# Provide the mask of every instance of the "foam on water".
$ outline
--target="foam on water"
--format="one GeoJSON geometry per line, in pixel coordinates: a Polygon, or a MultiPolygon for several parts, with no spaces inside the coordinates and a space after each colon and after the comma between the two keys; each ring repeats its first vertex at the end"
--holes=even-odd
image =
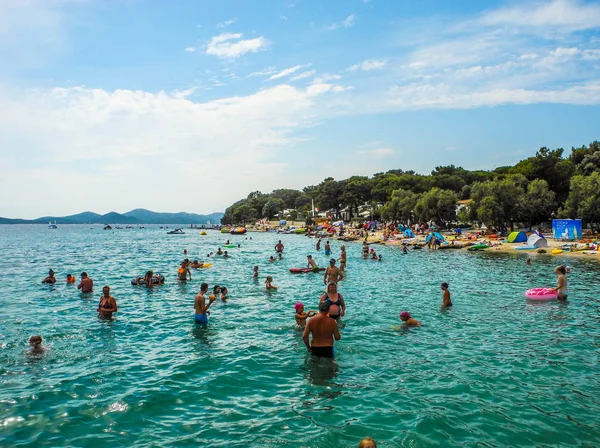
{"type": "MultiPolygon", "coordinates": [[[[348,277],[340,286],[348,307],[334,363],[310,361],[295,325],[293,304],[299,301],[314,310],[324,289],[321,274],[290,275],[288,268],[305,265],[308,252],[324,267],[329,257],[314,250],[315,240],[295,235],[255,234],[233,236],[187,229],[185,235],[166,235],[166,230],[154,228],[104,231],[99,226],[60,226],[56,231],[40,226],[0,226],[0,270],[3,292],[0,314],[0,429],[2,446],[90,446],[102,443],[123,446],[183,446],[201,442],[214,447],[355,447],[359,439],[369,434],[383,446],[555,446],[600,444],[600,372],[598,361],[600,334],[600,287],[597,262],[568,259],[575,271],[569,276],[570,303],[526,303],[522,293],[528,288],[556,284],[552,268],[564,258],[536,255],[531,266],[524,265],[525,255],[482,253],[412,251],[404,256],[396,247],[375,247],[385,261],[361,260],[359,244],[345,243],[348,251],[348,277]],[[230,302],[213,304],[209,328],[196,327],[192,320],[194,296],[202,281],[229,286],[230,302]],[[176,283],[176,270],[186,247],[189,258],[202,260],[228,238],[243,245],[229,250],[232,259],[213,258],[213,268],[193,272],[193,282],[176,283]],[[103,284],[109,284],[120,308],[113,321],[98,319],[96,309],[103,284]],[[85,269],[95,281],[96,291],[89,296],[62,282],[67,273],[78,274],[85,269]],[[150,269],[165,274],[166,285],[150,289],[130,285],[130,279],[150,269]],[[47,352],[42,357],[29,355],[27,341],[32,333],[44,335],[47,352]],[[406,308],[425,326],[408,330],[398,329],[398,313],[406,308]],[[455,306],[450,311],[440,311],[442,281],[449,281],[455,306]],[[284,260],[269,264],[267,260],[280,237],[286,246],[284,260]],[[52,286],[39,283],[51,266],[57,273],[58,283],[52,286]],[[270,293],[264,291],[265,275],[272,275],[280,290],[270,293]],[[252,280],[252,266],[260,265],[260,280],[252,280]]],[[[339,254],[339,243],[332,242],[334,256],[339,254]]]]}

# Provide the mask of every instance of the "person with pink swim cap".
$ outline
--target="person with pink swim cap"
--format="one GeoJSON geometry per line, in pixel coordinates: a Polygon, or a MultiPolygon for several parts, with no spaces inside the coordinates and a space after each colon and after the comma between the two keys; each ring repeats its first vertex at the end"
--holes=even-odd
{"type": "Polygon", "coordinates": [[[402,311],[400,314],[400,318],[406,326],[422,326],[421,322],[411,317],[410,313],[407,311],[402,311]]]}
{"type": "Polygon", "coordinates": [[[297,323],[299,327],[305,327],[306,325],[306,319],[310,317],[313,317],[316,313],[316,311],[310,310],[312,311],[304,312],[304,306],[301,302],[297,302],[294,307],[296,311],[295,318],[297,323]]]}

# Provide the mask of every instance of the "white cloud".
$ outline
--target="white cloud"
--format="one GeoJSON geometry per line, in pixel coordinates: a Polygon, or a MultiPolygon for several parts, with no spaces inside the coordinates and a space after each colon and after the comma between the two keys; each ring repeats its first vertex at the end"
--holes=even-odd
{"type": "Polygon", "coordinates": [[[393,149],[386,147],[381,147],[379,148],[369,149],[365,149],[357,151],[360,154],[370,155],[372,156],[379,157],[383,157],[392,155],[395,151],[393,149]]]}
{"type": "Polygon", "coordinates": [[[189,46],[191,47],[186,47],[185,50],[187,52],[195,52],[196,50],[196,48],[194,47],[189,46]]]}
{"type": "Polygon", "coordinates": [[[276,68],[271,66],[267,68],[256,72],[251,73],[246,77],[263,76],[270,75],[278,72],[277,71],[276,68]]]}
{"type": "Polygon", "coordinates": [[[309,64],[298,65],[282,70],[271,76],[266,80],[273,80],[282,78],[288,76],[305,67],[311,66],[310,62],[309,64]]]}
{"type": "Polygon", "coordinates": [[[356,21],[356,14],[352,14],[347,17],[343,21],[334,23],[326,27],[326,29],[331,30],[335,30],[342,27],[346,27],[346,28],[354,26],[354,25],[356,21]]]}
{"type": "Polygon", "coordinates": [[[212,38],[207,47],[206,54],[215,56],[219,58],[227,59],[231,59],[239,57],[247,53],[254,53],[265,50],[270,44],[268,40],[261,36],[256,38],[244,40],[242,38],[244,34],[238,33],[224,33],[212,38]]]}
{"type": "Polygon", "coordinates": [[[310,70],[301,73],[291,78],[290,77],[290,81],[295,81],[307,78],[313,76],[316,72],[316,70],[310,70]]]}
{"type": "Polygon", "coordinates": [[[342,76],[335,74],[330,74],[326,73],[316,77],[313,81],[315,84],[322,83],[333,80],[338,80],[342,78],[342,76]]]}
{"type": "Polygon", "coordinates": [[[284,15],[280,15],[280,19],[283,20],[287,21],[288,19],[288,17],[284,15]]]}
{"type": "Polygon", "coordinates": [[[216,28],[224,28],[236,22],[238,20],[234,18],[233,19],[227,20],[223,22],[218,23],[216,26],[216,28]]]}
{"type": "Polygon", "coordinates": [[[354,65],[347,68],[346,71],[354,71],[359,70],[366,71],[377,70],[381,69],[387,65],[387,61],[384,59],[369,59],[371,60],[366,60],[359,64],[354,65]]]}

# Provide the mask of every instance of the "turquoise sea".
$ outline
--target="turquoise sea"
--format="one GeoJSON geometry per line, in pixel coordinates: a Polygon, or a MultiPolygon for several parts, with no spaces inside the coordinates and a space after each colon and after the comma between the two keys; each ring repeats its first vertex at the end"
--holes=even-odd
{"type": "MultiPolygon", "coordinates": [[[[2,288],[0,311],[0,446],[258,447],[355,447],[363,436],[375,437],[380,447],[479,446],[600,446],[600,264],[589,259],[567,259],[574,271],[569,275],[569,303],[527,303],[522,293],[528,288],[556,284],[553,267],[566,259],[535,254],[531,267],[525,264],[526,254],[409,251],[405,256],[395,247],[376,246],[384,261],[362,260],[359,243],[348,243],[348,275],[340,287],[348,306],[334,362],[313,362],[307,354],[294,323],[294,303],[301,301],[314,310],[324,289],[321,274],[290,275],[288,268],[305,265],[309,252],[323,266],[329,257],[314,250],[315,240],[302,236],[266,233],[237,236],[187,229],[185,235],[170,235],[157,227],[103,231],[101,226],[61,226],[57,228],[0,225],[0,272],[2,288]],[[193,324],[193,301],[202,281],[229,287],[231,300],[213,305],[208,329],[193,324]],[[231,259],[215,257],[211,268],[193,272],[193,281],[181,284],[175,278],[185,248],[190,258],[202,260],[228,238],[242,245],[230,250],[231,259]],[[120,309],[112,321],[99,319],[95,310],[104,284],[109,284],[120,309]],[[79,275],[85,269],[97,284],[93,295],[82,294],[63,281],[67,273],[79,275]],[[130,285],[130,279],[151,269],[166,276],[166,285],[149,289],[130,285]],[[407,309],[424,324],[422,328],[399,329],[398,313],[407,309]],[[27,342],[33,334],[43,335],[47,352],[42,356],[31,356],[27,342]],[[441,312],[441,281],[449,281],[454,308],[441,312]],[[279,237],[285,245],[284,259],[271,264],[267,261],[279,237]],[[265,275],[272,275],[279,290],[270,294],[264,291],[265,275]],[[39,283],[53,267],[59,281],[53,286],[39,283]],[[252,281],[252,267],[260,265],[260,281],[252,281]]],[[[339,242],[333,242],[334,255],[339,256],[339,242]]]]}

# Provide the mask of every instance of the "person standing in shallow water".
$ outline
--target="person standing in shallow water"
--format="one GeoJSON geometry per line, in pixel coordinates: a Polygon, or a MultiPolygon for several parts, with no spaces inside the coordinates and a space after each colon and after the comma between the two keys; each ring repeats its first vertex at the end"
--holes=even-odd
{"type": "Polygon", "coordinates": [[[110,288],[107,284],[107,286],[103,287],[103,294],[100,300],[97,311],[102,317],[106,317],[110,318],[114,312],[118,311],[116,300],[110,294],[110,288]]]}
{"type": "Polygon", "coordinates": [[[450,294],[449,287],[448,283],[444,282],[445,283],[441,283],[441,289],[443,292],[443,301],[442,306],[445,308],[451,307],[453,305],[451,299],[450,294]]]}
{"type": "Polygon", "coordinates": [[[216,296],[210,296],[208,305],[207,306],[205,295],[208,290],[208,284],[202,282],[200,292],[196,295],[194,304],[195,312],[194,319],[196,324],[207,325],[208,323],[208,310],[212,304],[216,300],[216,296]]]}
{"type": "Polygon", "coordinates": [[[329,241],[326,241],[324,248],[325,252],[326,257],[327,256],[331,255],[331,247],[329,241]]]}
{"type": "Polygon", "coordinates": [[[326,358],[334,358],[334,338],[337,342],[342,338],[336,321],[328,316],[329,308],[329,304],[325,302],[321,302],[318,309],[319,313],[313,317],[307,322],[303,335],[303,340],[308,350],[314,356],[326,358]],[[308,339],[312,333],[312,342],[308,339]]]}
{"type": "Polygon", "coordinates": [[[345,271],[347,259],[347,255],[346,252],[345,247],[343,244],[340,248],[341,252],[339,260],[340,262],[340,269],[341,271],[345,271]]]}
{"type": "Polygon", "coordinates": [[[324,284],[332,283],[337,283],[344,278],[344,274],[335,264],[336,261],[333,257],[330,261],[330,265],[325,271],[323,280],[324,284]]]}
{"type": "Polygon", "coordinates": [[[277,244],[274,247],[276,252],[280,254],[283,252],[284,248],[284,246],[281,240],[279,240],[277,244]]]}
{"type": "Polygon", "coordinates": [[[55,274],[53,270],[51,269],[50,268],[48,275],[42,282],[42,283],[51,284],[55,284],[56,282],[55,274]]]}
{"type": "Polygon", "coordinates": [[[93,292],[93,279],[89,278],[87,273],[82,271],[81,276],[81,281],[79,285],[77,287],[79,290],[80,288],[83,293],[93,292]]]}

